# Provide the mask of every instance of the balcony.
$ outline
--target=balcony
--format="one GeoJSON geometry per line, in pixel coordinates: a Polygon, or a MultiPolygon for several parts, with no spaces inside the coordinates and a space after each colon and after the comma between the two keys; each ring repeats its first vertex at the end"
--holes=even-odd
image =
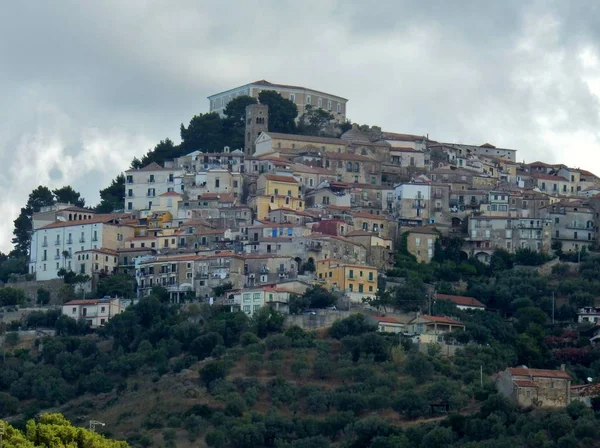
{"type": "Polygon", "coordinates": [[[60,260],[61,259],[61,255],[55,255],[54,259],[56,260],[60,260]]]}
{"type": "Polygon", "coordinates": [[[60,246],[61,243],[60,240],[56,240],[55,242],[55,246],[60,246]]]}
{"type": "Polygon", "coordinates": [[[153,178],[148,178],[148,183],[155,183],[155,179],[153,178]]]}
{"type": "Polygon", "coordinates": [[[85,243],[85,237],[80,237],[79,240],[80,243],[85,243]]]}
{"type": "Polygon", "coordinates": [[[95,237],[92,237],[92,242],[96,242],[98,241],[98,237],[97,236],[93,236],[95,237]]]}
{"type": "Polygon", "coordinates": [[[42,243],[42,247],[47,247],[48,245],[47,241],[45,241],[42,243]]]}
{"type": "Polygon", "coordinates": [[[593,226],[587,227],[586,225],[580,224],[576,224],[572,223],[570,224],[566,224],[566,226],[565,227],[569,229],[582,230],[590,231],[591,232],[595,230],[593,226]]]}
{"type": "Polygon", "coordinates": [[[72,238],[69,238],[66,243],[66,244],[71,245],[69,244],[73,244],[73,242],[72,238]]]}

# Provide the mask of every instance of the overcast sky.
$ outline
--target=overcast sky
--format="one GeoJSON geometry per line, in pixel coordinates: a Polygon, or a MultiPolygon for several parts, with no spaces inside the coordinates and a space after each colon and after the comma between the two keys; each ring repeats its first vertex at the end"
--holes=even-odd
{"type": "Polygon", "coordinates": [[[0,208],[0,250],[10,251],[13,222],[31,190],[41,184],[53,188],[69,184],[83,193],[89,206],[98,203],[98,191],[128,166],[133,156],[140,156],[166,136],[179,141],[179,124],[208,109],[207,95],[256,80],[303,85],[349,98],[348,117],[358,123],[382,126],[383,130],[428,135],[435,140],[479,144],[486,142],[518,150],[518,160],[560,162],[600,173],[599,107],[600,89],[600,56],[598,42],[600,11],[596,1],[433,1],[419,0],[366,2],[355,0],[219,2],[160,0],[82,2],[63,0],[38,2],[3,2],[0,17],[0,208]]]}

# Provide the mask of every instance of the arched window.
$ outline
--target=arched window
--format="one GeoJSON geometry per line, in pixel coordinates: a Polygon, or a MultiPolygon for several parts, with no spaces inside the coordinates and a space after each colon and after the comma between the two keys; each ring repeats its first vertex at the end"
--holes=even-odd
{"type": "Polygon", "coordinates": [[[355,162],[354,165],[354,170],[355,172],[359,172],[360,168],[360,166],[358,162],[355,162]]]}
{"type": "Polygon", "coordinates": [[[349,172],[353,171],[352,170],[352,164],[351,162],[347,162],[346,166],[346,170],[349,172]]]}
{"type": "Polygon", "coordinates": [[[69,214],[69,221],[72,221],[73,217],[72,219],[72,214],[69,214]]]}

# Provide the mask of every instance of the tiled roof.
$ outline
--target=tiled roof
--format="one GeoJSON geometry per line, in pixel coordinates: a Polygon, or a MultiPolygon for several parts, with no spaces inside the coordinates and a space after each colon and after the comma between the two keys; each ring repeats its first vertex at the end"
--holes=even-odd
{"type": "Polygon", "coordinates": [[[348,160],[368,162],[373,162],[378,160],[369,157],[356,154],[346,153],[327,153],[323,156],[327,159],[340,160],[348,160]]]}
{"type": "Polygon", "coordinates": [[[377,215],[365,212],[356,212],[351,214],[353,215],[351,216],[358,218],[374,219],[379,220],[386,220],[388,219],[387,215],[377,215]]]}
{"type": "Polygon", "coordinates": [[[537,385],[534,381],[528,380],[513,380],[513,383],[520,387],[537,387],[537,385]]]}
{"type": "Polygon", "coordinates": [[[417,227],[413,227],[408,229],[407,232],[410,233],[428,234],[432,234],[439,235],[439,233],[436,228],[432,227],[428,227],[418,226],[417,227]]]}
{"type": "Polygon", "coordinates": [[[169,192],[164,193],[159,196],[182,196],[182,194],[173,191],[169,191],[169,192]]]}
{"type": "Polygon", "coordinates": [[[457,305],[477,307],[485,308],[485,305],[480,302],[473,297],[441,294],[437,293],[436,296],[437,299],[451,301],[457,305]]]}
{"type": "Polygon", "coordinates": [[[508,369],[511,374],[517,376],[541,377],[554,378],[571,379],[570,375],[566,371],[560,370],[533,369],[520,367],[515,368],[510,368],[508,369]]]}
{"type": "Polygon", "coordinates": [[[373,317],[373,319],[379,322],[385,323],[402,324],[402,322],[395,318],[391,317],[380,317],[377,316],[373,317]]]}
{"type": "Polygon", "coordinates": [[[407,152],[418,153],[422,153],[421,151],[417,151],[416,149],[408,147],[391,147],[390,150],[390,152],[407,152]]]}
{"type": "MultiPolygon", "coordinates": [[[[311,143],[333,144],[335,145],[346,146],[346,142],[340,139],[334,138],[320,137],[300,135],[279,133],[269,132],[265,133],[273,139],[282,140],[311,143]]],[[[282,148],[276,148],[278,150],[282,148]]]]}
{"type": "Polygon", "coordinates": [[[234,202],[235,198],[233,194],[231,193],[205,193],[200,195],[200,199],[198,200],[217,200],[220,202],[234,202]]]}
{"type": "Polygon", "coordinates": [[[454,319],[445,317],[425,315],[424,314],[419,316],[418,317],[437,323],[443,323],[457,325],[465,325],[460,322],[454,319]]]}
{"type": "Polygon", "coordinates": [[[281,182],[294,183],[298,183],[298,182],[294,177],[290,176],[284,176],[278,175],[266,174],[264,175],[265,179],[266,179],[270,181],[281,182]]]}
{"type": "Polygon", "coordinates": [[[565,178],[561,176],[542,174],[533,173],[531,176],[536,179],[546,180],[555,181],[567,182],[569,181],[565,178]]]}

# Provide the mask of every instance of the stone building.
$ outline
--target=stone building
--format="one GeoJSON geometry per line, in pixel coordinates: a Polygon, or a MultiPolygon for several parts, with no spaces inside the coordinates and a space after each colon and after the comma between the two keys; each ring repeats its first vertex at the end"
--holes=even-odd
{"type": "Polygon", "coordinates": [[[415,256],[418,262],[428,263],[433,259],[435,242],[439,237],[439,233],[435,228],[429,227],[416,227],[408,230],[407,233],[407,248],[408,252],[415,256]]]}
{"type": "Polygon", "coordinates": [[[550,219],[552,232],[552,242],[559,244],[564,252],[578,252],[584,247],[593,247],[596,243],[595,211],[592,207],[580,200],[556,202],[545,207],[545,212],[550,219]]]}
{"type": "Polygon", "coordinates": [[[570,401],[570,394],[571,378],[562,365],[560,370],[530,369],[524,366],[515,368],[508,368],[499,374],[496,380],[496,384],[499,392],[517,404],[525,407],[529,406],[546,407],[554,408],[567,406],[570,401]]]}
{"type": "Polygon", "coordinates": [[[255,143],[256,140],[259,135],[264,132],[268,132],[269,121],[268,120],[268,105],[252,104],[246,107],[246,112],[245,117],[246,121],[245,132],[245,145],[244,150],[245,154],[249,156],[254,154],[256,150],[255,143]]]}

